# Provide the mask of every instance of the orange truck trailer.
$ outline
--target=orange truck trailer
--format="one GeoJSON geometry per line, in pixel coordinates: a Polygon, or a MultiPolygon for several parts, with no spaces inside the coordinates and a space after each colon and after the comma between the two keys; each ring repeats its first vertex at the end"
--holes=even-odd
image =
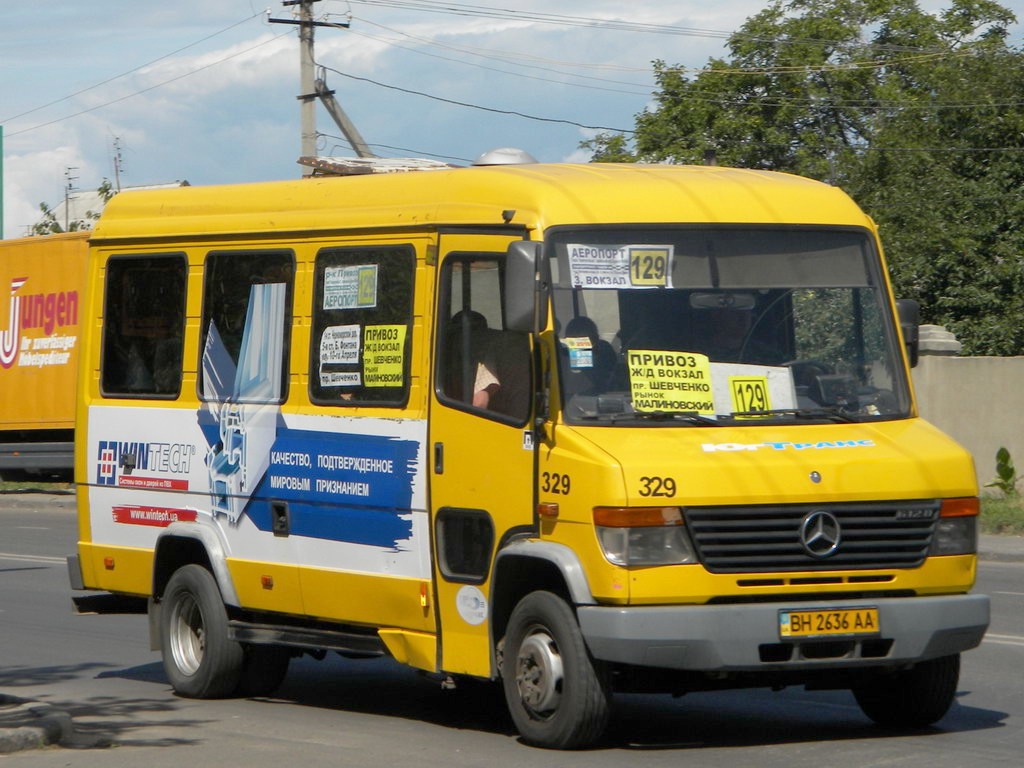
{"type": "Polygon", "coordinates": [[[21,479],[28,475],[70,475],[72,469],[81,290],[85,273],[89,231],[0,241],[0,475],[5,479],[21,479]]]}

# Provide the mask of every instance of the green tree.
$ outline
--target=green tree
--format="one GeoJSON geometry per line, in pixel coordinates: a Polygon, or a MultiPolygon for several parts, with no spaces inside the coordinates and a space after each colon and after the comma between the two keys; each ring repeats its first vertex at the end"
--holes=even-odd
{"type": "MultiPolygon", "coordinates": [[[[53,209],[45,203],[40,203],[39,208],[43,215],[40,221],[31,227],[31,235],[41,235],[61,233],[67,231],[77,231],[87,229],[91,229],[99,218],[100,212],[91,210],[87,211],[84,218],[72,220],[67,223],[67,229],[59,222],[53,209]]],[[[105,178],[97,190],[104,205],[116,194],[110,181],[105,178]]]]}
{"type": "Polygon", "coordinates": [[[968,354],[1024,354],[1024,53],[1007,44],[1007,29],[1016,20],[1009,10],[991,0],[955,0],[937,15],[922,11],[915,0],[776,0],[745,23],[728,41],[729,58],[712,59],[695,75],[657,60],[654,64],[658,87],[653,108],[636,116],[636,130],[631,142],[619,134],[602,134],[583,144],[597,160],[701,163],[710,150],[720,164],[797,173],[841,186],[879,223],[898,294],[922,301],[924,321],[945,324],[958,335],[968,354]]]}

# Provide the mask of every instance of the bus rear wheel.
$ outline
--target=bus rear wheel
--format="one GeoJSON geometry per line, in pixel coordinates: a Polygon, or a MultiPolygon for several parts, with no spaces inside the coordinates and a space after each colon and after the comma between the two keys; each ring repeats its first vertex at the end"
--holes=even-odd
{"type": "Polygon", "coordinates": [[[263,697],[272,695],[282,684],[286,676],[292,655],[289,649],[285,647],[268,645],[244,645],[244,659],[236,694],[243,697],[263,697]]]}
{"type": "Polygon", "coordinates": [[[164,670],[175,692],[188,698],[219,698],[229,696],[238,688],[243,668],[244,656],[242,645],[228,638],[228,617],[218,586],[212,574],[202,566],[190,564],[178,569],[172,576],[163,595],[160,623],[164,670]]]}

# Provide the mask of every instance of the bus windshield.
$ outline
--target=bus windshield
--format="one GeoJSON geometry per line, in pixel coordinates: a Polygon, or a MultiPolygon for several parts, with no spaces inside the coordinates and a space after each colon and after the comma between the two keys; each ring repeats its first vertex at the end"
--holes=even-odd
{"type": "Polygon", "coordinates": [[[780,420],[861,421],[908,417],[910,397],[880,260],[870,233],[859,228],[666,226],[637,228],[561,228],[548,234],[558,355],[558,373],[564,417],[570,423],[631,424],[640,420],[668,424],[777,424],[780,420]]]}

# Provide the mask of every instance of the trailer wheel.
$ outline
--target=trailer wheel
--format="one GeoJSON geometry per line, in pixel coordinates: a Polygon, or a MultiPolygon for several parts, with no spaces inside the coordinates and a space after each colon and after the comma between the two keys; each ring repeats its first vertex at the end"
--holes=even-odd
{"type": "Polygon", "coordinates": [[[246,645],[244,649],[244,658],[239,683],[236,692],[241,697],[258,697],[269,696],[277,690],[286,676],[292,654],[288,648],[280,646],[246,645]]]}
{"type": "Polygon", "coordinates": [[[176,571],[172,576],[164,593],[161,626],[164,671],[176,693],[189,698],[218,698],[232,695],[239,683],[245,658],[240,644],[228,638],[228,619],[219,589],[213,575],[201,565],[189,564],[176,571]]]}
{"type": "Polygon", "coordinates": [[[909,669],[889,674],[879,674],[853,688],[853,693],[863,712],[880,726],[891,728],[918,728],[933,724],[945,715],[954,701],[959,679],[960,658],[959,653],[919,663],[909,669]]]}
{"type": "Polygon", "coordinates": [[[559,749],[571,749],[587,746],[600,737],[608,721],[610,705],[610,689],[603,665],[592,660],[586,648],[574,613],[564,600],[549,592],[537,591],[526,596],[512,612],[507,631],[502,668],[503,686],[507,704],[513,720],[524,741],[535,746],[559,749]]]}

